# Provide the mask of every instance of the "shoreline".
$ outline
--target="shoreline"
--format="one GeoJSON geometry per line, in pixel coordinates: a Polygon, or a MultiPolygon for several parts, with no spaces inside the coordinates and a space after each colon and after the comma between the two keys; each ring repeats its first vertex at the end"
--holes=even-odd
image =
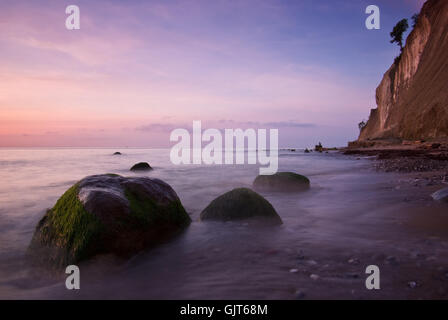
{"type": "Polygon", "coordinates": [[[404,141],[400,144],[381,141],[382,142],[365,142],[365,141],[349,143],[348,147],[340,149],[340,152],[349,156],[357,156],[357,159],[364,158],[369,158],[373,160],[373,166],[376,171],[387,172],[406,173],[418,181],[425,180],[428,186],[438,185],[441,186],[448,184],[448,142],[444,141],[433,141],[427,142],[422,140],[412,142],[404,141]],[[374,145],[367,144],[371,143],[374,145]]]}

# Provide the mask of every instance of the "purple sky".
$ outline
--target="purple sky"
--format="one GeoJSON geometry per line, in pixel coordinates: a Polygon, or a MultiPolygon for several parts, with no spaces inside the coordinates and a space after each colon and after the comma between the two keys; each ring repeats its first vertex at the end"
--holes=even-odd
{"type": "Polygon", "coordinates": [[[399,51],[397,46],[389,43],[389,33],[396,22],[419,11],[423,1],[415,0],[373,1],[353,0],[283,1],[279,0],[129,1],[35,1],[0,1],[0,146],[117,146],[169,147],[169,132],[176,127],[190,128],[193,120],[202,120],[202,128],[279,128],[280,147],[292,146],[305,147],[320,141],[327,146],[341,146],[357,138],[357,123],[368,116],[370,108],[375,107],[375,88],[399,51]],[[367,16],[364,12],[368,4],[377,4],[381,10],[381,30],[366,30],[364,23],[367,16]],[[70,31],[65,28],[65,6],[77,4],[81,11],[81,29],[70,31]]]}

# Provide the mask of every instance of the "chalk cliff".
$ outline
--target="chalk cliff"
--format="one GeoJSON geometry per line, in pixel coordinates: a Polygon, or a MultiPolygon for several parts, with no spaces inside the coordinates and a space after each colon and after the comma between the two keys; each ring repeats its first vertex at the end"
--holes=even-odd
{"type": "Polygon", "coordinates": [[[400,60],[394,63],[386,73],[376,91],[377,109],[372,109],[368,123],[361,132],[358,141],[381,139],[398,139],[407,140],[448,138],[448,0],[428,0],[424,5],[419,16],[418,23],[408,37],[400,60]]]}

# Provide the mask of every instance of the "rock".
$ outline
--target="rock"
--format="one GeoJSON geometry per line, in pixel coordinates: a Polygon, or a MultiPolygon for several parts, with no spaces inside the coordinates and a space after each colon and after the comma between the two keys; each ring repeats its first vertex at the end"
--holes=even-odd
{"type": "Polygon", "coordinates": [[[146,162],[141,162],[132,166],[130,170],[133,171],[145,171],[152,170],[152,167],[146,162]]]}
{"type": "Polygon", "coordinates": [[[129,257],[133,254],[152,246],[164,240],[185,228],[191,221],[174,190],[166,183],[158,179],[152,179],[144,177],[133,177],[127,178],[113,174],[88,176],[68,189],[38,223],[28,251],[31,256],[42,262],[58,266],[65,266],[94,256],[98,254],[111,253],[121,257],[129,257]]]}
{"type": "Polygon", "coordinates": [[[306,296],[305,292],[301,290],[297,290],[295,293],[295,298],[301,300],[299,299],[304,299],[306,296]]]}
{"type": "Polygon", "coordinates": [[[291,172],[279,172],[272,175],[261,175],[257,176],[253,183],[253,185],[256,190],[265,191],[294,192],[308,190],[310,186],[310,182],[307,177],[291,172]]]}
{"type": "Polygon", "coordinates": [[[116,152],[112,155],[121,155],[121,153],[120,152],[116,152]]]}
{"type": "Polygon", "coordinates": [[[310,151],[307,147],[304,151],[304,153],[310,153],[310,151]]]}
{"type": "Polygon", "coordinates": [[[414,281],[411,281],[407,283],[408,287],[412,289],[417,287],[418,285],[418,283],[414,281]]]}
{"type": "Polygon", "coordinates": [[[390,265],[394,265],[395,266],[399,264],[399,260],[396,257],[392,256],[388,256],[385,260],[386,263],[390,265]]]}
{"type": "Polygon", "coordinates": [[[292,273],[296,273],[300,270],[296,269],[290,269],[289,272],[292,273]]]}
{"type": "Polygon", "coordinates": [[[305,258],[305,256],[302,250],[300,250],[297,252],[296,259],[299,260],[304,260],[305,258]]]}
{"type": "Polygon", "coordinates": [[[352,258],[348,260],[348,263],[354,265],[358,265],[360,264],[360,260],[356,258],[352,258]]]}
{"type": "Polygon", "coordinates": [[[314,260],[309,260],[308,259],[307,264],[313,266],[317,265],[317,262],[314,260]]]}
{"type": "Polygon", "coordinates": [[[320,279],[320,276],[316,274],[311,274],[310,277],[312,280],[316,280],[320,279]]]}
{"type": "Polygon", "coordinates": [[[236,188],[216,198],[201,212],[200,217],[202,221],[210,220],[227,221],[248,219],[258,223],[273,225],[278,225],[282,224],[282,221],[273,207],[266,199],[252,190],[245,188],[236,188]]]}
{"type": "Polygon", "coordinates": [[[434,200],[444,202],[448,202],[448,188],[444,188],[444,189],[439,190],[431,195],[431,196],[434,200]]]}

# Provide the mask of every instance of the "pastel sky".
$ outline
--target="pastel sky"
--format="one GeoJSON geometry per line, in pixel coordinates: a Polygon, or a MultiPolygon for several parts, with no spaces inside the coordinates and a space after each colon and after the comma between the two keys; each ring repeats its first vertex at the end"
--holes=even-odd
{"type": "Polygon", "coordinates": [[[358,133],[357,122],[368,117],[370,109],[375,107],[375,88],[399,51],[397,46],[389,43],[389,32],[398,20],[410,17],[420,10],[423,0],[297,0],[293,1],[273,0],[96,0],[44,1],[0,0],[0,146],[15,146],[170,147],[169,134],[173,128],[190,128],[193,120],[201,120],[204,128],[279,128],[279,146],[307,147],[319,141],[328,146],[341,146],[356,138],[358,133]],[[365,27],[365,8],[371,3],[381,8],[381,30],[368,31],[365,27]],[[81,29],[68,31],[65,27],[65,7],[72,4],[78,5],[81,12],[81,29]]]}

